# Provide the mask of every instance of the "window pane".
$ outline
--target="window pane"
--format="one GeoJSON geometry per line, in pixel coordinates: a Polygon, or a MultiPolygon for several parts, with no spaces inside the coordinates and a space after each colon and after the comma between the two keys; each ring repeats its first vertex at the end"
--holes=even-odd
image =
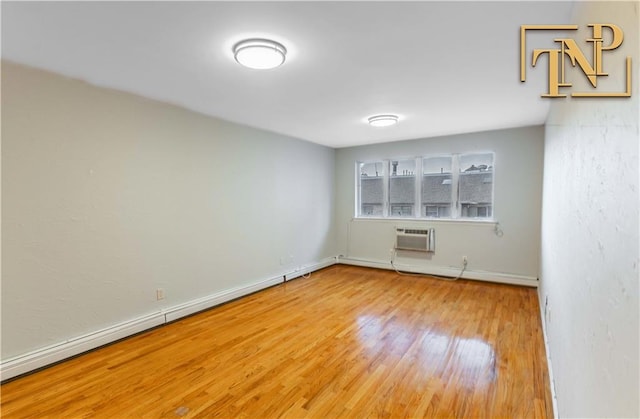
{"type": "Polygon", "coordinates": [[[415,183],[416,176],[415,172],[416,160],[395,160],[391,162],[391,173],[389,181],[389,194],[390,216],[395,217],[413,217],[415,204],[415,183]]]}
{"type": "Polygon", "coordinates": [[[440,206],[442,207],[438,207],[438,217],[443,218],[447,218],[451,217],[451,206],[440,206]]]}
{"type": "Polygon", "coordinates": [[[483,154],[477,154],[461,155],[459,161],[460,172],[459,179],[459,199],[461,210],[461,216],[464,218],[487,218],[492,216],[493,194],[493,153],[487,153],[483,154]]]}
{"type": "Polygon", "coordinates": [[[391,215],[393,216],[408,217],[413,215],[413,206],[401,205],[391,205],[391,215]]]}
{"type": "Polygon", "coordinates": [[[423,159],[422,190],[422,205],[424,209],[422,215],[426,217],[436,218],[451,217],[451,203],[452,193],[451,189],[452,175],[452,157],[431,157],[423,159]]]}
{"type": "Polygon", "coordinates": [[[384,193],[384,178],[383,174],[384,162],[374,162],[372,163],[359,163],[360,186],[359,193],[359,216],[379,217],[383,217],[384,193]]]}

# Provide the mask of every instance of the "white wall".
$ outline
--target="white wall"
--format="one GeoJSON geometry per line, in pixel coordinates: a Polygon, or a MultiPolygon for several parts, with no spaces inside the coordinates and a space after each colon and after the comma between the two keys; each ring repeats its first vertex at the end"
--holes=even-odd
{"type": "Polygon", "coordinates": [[[334,149],[218,120],[175,107],[9,63],[3,62],[2,71],[2,356],[4,360],[189,301],[279,275],[336,254],[332,230],[334,199],[334,149]],[[156,302],[156,288],[164,288],[167,299],[156,302]]]}
{"type": "Polygon", "coordinates": [[[341,254],[349,258],[371,261],[381,266],[389,264],[396,226],[417,225],[436,228],[436,252],[432,255],[421,254],[416,257],[399,257],[397,263],[405,268],[443,274],[456,274],[460,271],[462,255],[468,257],[468,277],[480,279],[522,279],[535,286],[539,268],[540,222],[543,155],[543,127],[520,128],[389,143],[340,149],[336,150],[336,214],[338,247],[341,254]],[[494,224],[467,222],[383,220],[354,220],[355,196],[355,161],[409,157],[433,154],[464,153],[479,151],[495,151],[494,198],[494,215],[505,235],[498,237],[494,232],[494,224]]]}
{"type": "MultiPolygon", "coordinates": [[[[639,92],[638,3],[585,3],[577,5],[573,23],[616,23],[626,32],[621,50],[604,54],[604,68],[617,90],[624,90],[624,56],[633,55],[633,81],[635,88],[630,99],[565,99],[554,101],[545,129],[545,150],[540,299],[542,303],[548,298],[545,325],[548,337],[560,417],[640,417],[639,354],[639,213],[639,126],[639,92]]],[[[582,77],[572,77],[577,88],[588,89],[582,82],[582,77]]]]}

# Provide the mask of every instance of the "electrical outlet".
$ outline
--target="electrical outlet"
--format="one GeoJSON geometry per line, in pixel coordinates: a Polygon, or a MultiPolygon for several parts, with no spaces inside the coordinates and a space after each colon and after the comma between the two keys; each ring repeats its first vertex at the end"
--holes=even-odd
{"type": "Polygon", "coordinates": [[[164,289],[160,288],[159,287],[156,291],[156,296],[157,300],[163,300],[165,297],[165,293],[164,289]]]}
{"type": "Polygon", "coordinates": [[[468,262],[467,256],[462,256],[462,261],[463,265],[465,265],[466,266],[468,262]]]}

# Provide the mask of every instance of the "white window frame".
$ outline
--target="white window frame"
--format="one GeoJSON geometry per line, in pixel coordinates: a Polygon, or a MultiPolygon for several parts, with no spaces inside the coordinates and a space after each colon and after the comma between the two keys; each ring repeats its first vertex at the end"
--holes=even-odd
{"type": "Polygon", "coordinates": [[[360,166],[366,164],[373,164],[382,163],[383,194],[382,211],[383,213],[382,218],[389,218],[389,160],[378,159],[380,160],[356,161],[356,195],[355,218],[368,219],[380,218],[381,217],[360,215],[362,207],[361,192],[361,180],[362,178],[360,170],[360,166]]]}
{"type": "Polygon", "coordinates": [[[402,158],[396,158],[384,160],[386,164],[387,170],[385,181],[385,202],[384,206],[387,210],[385,217],[403,219],[411,219],[420,218],[421,190],[420,191],[421,181],[417,179],[421,176],[422,168],[422,161],[420,157],[404,157],[402,158]],[[413,159],[415,163],[414,186],[414,195],[413,216],[394,217],[391,213],[391,206],[402,205],[400,204],[390,202],[390,184],[392,173],[392,162],[397,161],[409,161],[413,159]]]}
{"type": "Polygon", "coordinates": [[[486,221],[495,222],[495,153],[491,151],[459,153],[445,155],[441,154],[412,157],[380,159],[364,161],[356,161],[356,175],[355,218],[362,219],[396,219],[409,220],[414,219],[436,221],[486,221]],[[462,217],[462,206],[459,193],[460,175],[460,156],[478,155],[487,154],[492,154],[491,184],[491,217],[462,217]],[[423,166],[423,158],[451,157],[452,161],[451,170],[451,209],[449,217],[428,217],[422,214],[423,203],[422,198],[423,166]],[[391,161],[411,160],[415,158],[415,191],[413,217],[394,217],[391,213],[390,193],[391,161]],[[382,163],[383,179],[383,192],[382,217],[360,215],[362,206],[360,165],[372,163],[382,163]]]}

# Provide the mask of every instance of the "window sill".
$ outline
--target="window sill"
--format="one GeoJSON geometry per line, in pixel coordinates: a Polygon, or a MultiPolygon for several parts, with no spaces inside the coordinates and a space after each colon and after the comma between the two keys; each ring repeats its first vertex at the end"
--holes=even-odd
{"type": "Polygon", "coordinates": [[[353,217],[351,221],[365,221],[388,222],[394,223],[403,222],[433,223],[438,224],[440,223],[445,224],[453,223],[454,224],[489,225],[497,225],[498,221],[494,219],[449,219],[431,218],[387,217],[353,217]]]}

